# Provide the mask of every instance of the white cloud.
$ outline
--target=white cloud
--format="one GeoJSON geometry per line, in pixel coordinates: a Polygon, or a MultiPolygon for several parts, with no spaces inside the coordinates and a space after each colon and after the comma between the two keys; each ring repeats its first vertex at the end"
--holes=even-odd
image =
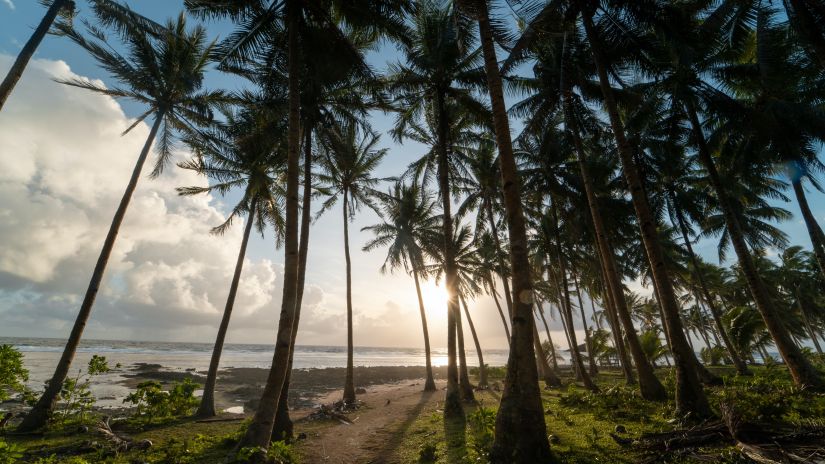
{"type": "MultiPolygon", "coordinates": [[[[0,321],[0,336],[16,335],[65,337],[73,321],[112,216],[149,129],[144,123],[125,136],[119,135],[131,122],[115,100],[55,83],[53,78],[75,76],[63,61],[33,60],[0,115],[0,321]]],[[[222,222],[229,199],[177,196],[174,187],[206,182],[191,173],[171,167],[157,181],[142,177],[126,216],[85,336],[92,338],[203,341],[212,340],[224,305],[242,233],[241,221],[222,237],[209,234],[210,227],[222,222]]],[[[420,318],[412,279],[402,273],[380,277],[378,270],[384,258],[383,251],[368,254],[359,250],[367,236],[356,232],[377,219],[363,213],[352,226],[354,320],[356,344],[372,346],[420,346],[422,339],[420,318]]],[[[343,250],[340,215],[328,214],[313,225],[299,344],[343,345],[346,341],[343,250]]],[[[262,244],[255,238],[245,263],[228,338],[230,342],[272,343],[280,308],[282,267],[271,243],[262,244]]],[[[508,346],[492,299],[484,298],[470,306],[484,348],[502,348],[508,346]]],[[[445,308],[426,308],[433,348],[446,346],[445,308]]],[[[0,55],[0,75],[11,65],[12,57],[0,55]]]]}
{"type": "Polygon", "coordinates": [[[13,0],[2,0],[2,1],[10,10],[14,11],[15,9],[15,4],[11,1],[13,0]]]}
{"type": "MultiPolygon", "coordinates": [[[[113,214],[149,129],[143,124],[125,136],[119,135],[131,122],[113,99],[54,83],[53,78],[74,76],[65,62],[34,59],[0,116],[0,236],[4,245],[0,248],[0,315],[4,320],[2,335],[22,334],[64,336],[72,321],[113,214]]],[[[178,186],[204,184],[205,180],[187,171],[171,168],[159,180],[141,178],[114,249],[90,325],[89,336],[110,337],[113,333],[132,338],[198,339],[200,335],[211,336],[224,305],[241,237],[241,221],[223,236],[210,235],[209,229],[225,219],[212,197],[179,197],[173,189],[178,186]]],[[[261,320],[267,322],[266,339],[270,339],[275,323],[273,307],[279,300],[281,267],[267,259],[247,260],[239,290],[234,323],[239,327],[260,327],[261,320]]],[[[7,68],[12,58],[0,55],[0,71],[7,68]]]]}

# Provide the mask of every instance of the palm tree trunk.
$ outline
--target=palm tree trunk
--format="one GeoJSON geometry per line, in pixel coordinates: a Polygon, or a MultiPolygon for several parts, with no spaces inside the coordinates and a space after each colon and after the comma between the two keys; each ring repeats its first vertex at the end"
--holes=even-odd
{"type": "Polygon", "coordinates": [[[285,255],[282,302],[276,338],[276,346],[268,378],[257,409],[243,437],[238,444],[239,449],[248,446],[267,449],[271,440],[277,409],[287,374],[294,321],[298,309],[296,305],[297,301],[299,268],[298,193],[300,172],[299,167],[300,125],[300,53],[298,39],[298,20],[300,12],[298,3],[290,0],[286,2],[286,9],[288,36],[288,129],[284,245],[285,255]]]}
{"type": "Polygon", "coordinates": [[[610,84],[599,41],[590,14],[584,14],[583,19],[587,37],[590,42],[592,54],[597,71],[605,105],[621,159],[622,170],[630,192],[632,201],[639,224],[642,239],[654,279],[654,283],[663,298],[665,315],[668,321],[667,326],[670,332],[676,373],[676,409],[682,414],[691,414],[697,418],[703,418],[711,415],[710,407],[695,369],[695,355],[691,352],[684,335],[675,294],[667,269],[661,245],[658,238],[655,219],[643,190],[643,186],[638,169],[634,162],[631,148],[625,136],[624,128],[610,84]]]}
{"type": "Polygon", "coordinates": [[[800,180],[794,180],[792,184],[796,198],[798,203],[812,243],[812,248],[821,272],[825,279],[825,234],[819,225],[811,211],[803,188],[800,180]]]}
{"type": "Polygon", "coordinates": [[[763,281],[757,270],[745,240],[741,226],[732,206],[708,147],[693,103],[688,101],[686,107],[698,148],[699,160],[707,172],[721,210],[724,216],[729,236],[757,308],[779,352],[786,364],[795,383],[800,386],[808,386],[817,389],[825,388],[825,383],[820,375],[790,337],[789,333],[777,316],[775,308],[763,281]]]}
{"type": "Polygon", "coordinates": [[[288,368],[280,396],[272,435],[272,439],[277,441],[290,439],[293,435],[293,424],[289,416],[288,407],[289,390],[293,365],[295,347],[303,299],[308,251],[308,245],[311,217],[312,175],[312,128],[308,125],[304,129],[304,175],[299,246],[298,265],[298,276],[296,296],[296,308],[292,328],[289,352],[288,368]]]}
{"type": "Polygon", "coordinates": [[[566,267],[566,261],[563,254],[562,249],[560,232],[558,228],[558,219],[555,198],[551,206],[553,225],[556,242],[556,249],[559,266],[559,272],[561,276],[561,282],[563,294],[563,317],[566,321],[568,335],[571,345],[571,353],[572,361],[575,366],[577,371],[580,376],[585,388],[592,391],[597,392],[599,389],[585,370],[578,347],[572,315],[572,304],[569,292],[569,285],[566,267]]]}
{"type": "Polygon", "coordinates": [[[510,342],[510,331],[507,322],[507,318],[504,314],[498,298],[494,280],[491,276],[488,280],[488,283],[491,290],[490,294],[493,298],[498,311],[502,320],[503,326],[506,334],[508,346],[510,342]]]}
{"type": "Polygon", "coordinates": [[[588,358],[588,367],[590,375],[594,376],[598,374],[598,371],[593,354],[593,345],[591,340],[590,331],[587,324],[581,293],[577,277],[574,274],[573,278],[574,286],[577,296],[583,326],[585,333],[585,340],[587,348],[588,358]]]}
{"type": "Polygon", "coordinates": [[[459,365],[459,383],[462,400],[466,402],[474,402],[475,400],[473,389],[473,385],[470,383],[464,340],[463,324],[460,312],[459,310],[456,315],[456,323],[459,365]]]}
{"type": "Polygon", "coordinates": [[[491,199],[485,197],[484,201],[485,209],[490,225],[496,251],[497,260],[499,261],[499,267],[501,272],[499,274],[502,281],[505,300],[510,318],[513,316],[513,301],[509,281],[504,271],[506,268],[505,264],[501,258],[502,252],[502,248],[491,204],[491,199]]]}
{"type": "Polygon", "coordinates": [[[43,394],[18,427],[18,431],[34,431],[45,426],[55,406],[89,318],[120,228],[154,140],[167,111],[164,107],[157,111],[155,122],[152,127],[138,158],[129,181],[114,216],[93,272],[90,282],[66,345],[53,375],[49,381],[43,394]]]}
{"type": "Polygon", "coordinates": [[[214,396],[217,375],[222,351],[230,320],[241,275],[248,242],[254,222],[256,205],[254,200],[252,200],[243,237],[223,315],[221,320],[209,367],[200,405],[195,416],[201,418],[212,417],[216,415],[214,396]]]}
{"type": "Polygon", "coordinates": [[[54,0],[36,29],[21,51],[4,79],[0,85],[0,112],[9,96],[20,79],[27,65],[51,27],[60,11],[65,8],[73,5],[72,0],[54,0]]]}
{"type": "Polygon", "coordinates": [[[483,355],[477,334],[471,317],[469,312],[467,303],[465,298],[461,297],[461,301],[471,332],[479,361],[479,379],[478,388],[485,389],[488,387],[486,366],[484,365],[483,355]]]}
{"type": "Polygon", "coordinates": [[[552,339],[550,339],[551,353],[553,359],[554,367],[552,370],[547,361],[547,357],[541,344],[540,338],[535,321],[533,327],[534,348],[536,352],[536,364],[538,377],[544,381],[546,387],[560,387],[562,384],[561,380],[556,372],[557,368],[555,350],[552,344],[552,339]]]}
{"type": "Polygon", "coordinates": [[[349,240],[348,225],[349,221],[348,202],[348,191],[345,187],[343,191],[343,214],[344,224],[343,228],[344,234],[344,243],[346,274],[346,299],[347,321],[347,356],[346,375],[344,387],[343,400],[346,405],[354,405],[356,401],[353,372],[354,368],[353,363],[353,321],[352,298],[351,275],[351,260],[349,248],[349,240]]]}
{"type": "Polygon", "coordinates": [[[424,339],[426,366],[426,377],[424,391],[436,391],[436,386],[434,380],[431,361],[431,353],[429,336],[425,309],[417,270],[413,269],[413,274],[420,311],[424,339]]]}
{"type": "Polygon", "coordinates": [[[436,107],[438,118],[438,177],[442,208],[442,227],[444,256],[445,284],[448,295],[447,322],[448,365],[447,370],[447,388],[444,409],[445,419],[459,419],[464,417],[464,413],[461,403],[461,393],[459,387],[459,379],[456,348],[458,332],[458,325],[457,321],[460,316],[458,308],[458,298],[456,285],[457,273],[455,265],[455,251],[452,246],[453,233],[447,152],[447,145],[448,123],[446,119],[446,110],[443,92],[439,91],[437,95],[436,107]]]}
{"type": "Polygon", "coordinates": [[[721,318],[721,314],[711,294],[704,278],[703,273],[689,238],[687,225],[681,210],[676,208],[675,201],[672,201],[675,213],[682,237],[701,290],[704,301],[707,305],[725,347],[739,375],[748,375],[750,374],[744,361],[732,343],[721,318]]]}
{"type": "MultiPolygon", "coordinates": [[[[553,366],[553,370],[556,371],[558,370],[558,365],[557,356],[555,351],[555,347],[549,328],[546,318],[542,309],[542,306],[539,301],[536,312],[539,314],[546,332],[548,338],[548,342],[551,348],[551,355],[553,366]]],[[[540,338],[539,343],[540,345],[540,338]]]]}
{"type": "Polygon", "coordinates": [[[495,437],[490,456],[493,462],[540,462],[549,463],[556,462],[550,451],[535,362],[534,335],[536,331],[532,313],[533,297],[525,222],[521,204],[520,183],[513,152],[508,118],[504,101],[502,82],[498,66],[486,0],[479,1],[478,22],[498,150],[506,217],[509,233],[513,291],[512,336],[504,387],[496,420],[495,437]]]}
{"type": "MultiPolygon", "coordinates": [[[[624,292],[613,250],[609,242],[606,228],[596,194],[579,131],[574,118],[569,118],[572,123],[571,130],[576,151],[580,174],[585,188],[585,192],[594,227],[598,251],[605,279],[605,290],[613,307],[608,309],[615,310],[616,326],[620,335],[623,329],[639,380],[640,392],[643,398],[652,401],[664,401],[667,397],[667,393],[663,385],[655,375],[654,369],[647,358],[642,348],[624,296],[624,292]]],[[[615,340],[617,351],[623,366],[628,384],[635,383],[621,336],[615,340]]],[[[568,88],[564,95],[566,111],[570,113],[571,96],[568,88]]]]}
{"type": "Polygon", "coordinates": [[[823,352],[815,332],[805,309],[802,304],[801,297],[800,299],[798,288],[794,290],[797,302],[797,306],[800,312],[802,319],[810,338],[811,339],[818,354],[822,355],[823,352]]]}

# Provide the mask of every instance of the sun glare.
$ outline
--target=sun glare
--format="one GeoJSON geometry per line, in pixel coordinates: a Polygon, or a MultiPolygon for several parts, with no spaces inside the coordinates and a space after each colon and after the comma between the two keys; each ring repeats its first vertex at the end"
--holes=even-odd
{"type": "Polygon", "coordinates": [[[442,311],[446,308],[448,300],[448,294],[445,288],[429,280],[422,285],[422,296],[426,308],[430,311],[436,310],[437,311],[442,311]]]}

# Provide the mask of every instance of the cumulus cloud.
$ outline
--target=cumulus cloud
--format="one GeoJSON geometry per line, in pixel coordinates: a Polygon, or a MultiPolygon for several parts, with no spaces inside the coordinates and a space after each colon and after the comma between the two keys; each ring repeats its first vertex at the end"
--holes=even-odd
{"type": "Polygon", "coordinates": [[[2,1],[11,11],[15,10],[15,5],[12,0],[2,0],[2,1]]]}
{"type": "MultiPolygon", "coordinates": [[[[120,135],[132,122],[115,100],[53,82],[55,78],[76,77],[63,61],[33,60],[0,115],[0,321],[0,336],[15,335],[65,337],[72,324],[114,212],[149,129],[144,123],[125,136],[120,135]]],[[[203,185],[206,180],[172,166],[157,180],[142,177],[123,224],[85,335],[89,338],[189,341],[211,341],[224,307],[244,225],[239,221],[223,237],[210,234],[210,228],[224,220],[227,200],[205,196],[179,197],[173,188],[184,185],[203,185]]],[[[352,238],[355,344],[370,346],[421,346],[421,323],[412,280],[404,274],[378,276],[383,253],[364,253],[359,249],[367,237],[356,232],[352,238]]],[[[346,341],[346,313],[342,235],[339,214],[323,216],[313,227],[307,279],[298,344],[343,345],[346,341]]],[[[228,337],[230,342],[272,343],[279,314],[282,282],[281,253],[274,254],[272,245],[252,244],[246,260],[228,337]]],[[[483,298],[472,306],[476,327],[485,347],[500,348],[508,345],[491,299],[483,298]]],[[[427,308],[432,347],[446,346],[446,321],[444,308],[427,308]]],[[[378,219],[362,213],[350,229],[356,231],[378,219]]],[[[0,55],[0,75],[11,65],[12,57],[0,55]]]]}
{"type": "MultiPolygon", "coordinates": [[[[0,249],[0,316],[4,321],[3,335],[20,334],[64,336],[73,319],[116,207],[149,129],[143,124],[125,136],[120,135],[131,122],[115,100],[55,83],[54,78],[75,77],[65,62],[34,59],[0,116],[0,236],[4,245],[0,249]]],[[[178,197],[173,188],[183,185],[203,185],[206,181],[187,171],[170,168],[158,181],[143,177],[127,212],[90,325],[89,336],[109,337],[113,334],[131,337],[195,339],[212,334],[224,306],[243,227],[239,222],[223,236],[210,235],[210,228],[225,219],[212,197],[178,197]]],[[[273,308],[280,299],[281,267],[268,259],[247,259],[237,299],[236,328],[255,328],[271,338],[276,319],[273,308]]],[[[0,55],[0,71],[8,68],[12,58],[0,55]]]]}

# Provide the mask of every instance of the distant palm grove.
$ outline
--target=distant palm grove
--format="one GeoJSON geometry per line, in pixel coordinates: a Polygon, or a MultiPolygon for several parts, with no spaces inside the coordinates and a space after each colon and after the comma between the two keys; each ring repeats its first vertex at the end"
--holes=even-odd
{"type": "Polygon", "coordinates": [[[301,315],[310,231],[318,214],[340,214],[346,266],[347,365],[343,402],[355,408],[352,279],[368,278],[351,273],[350,246],[387,256],[381,272],[404,272],[417,293],[426,359],[425,391],[435,390],[422,282],[437,279],[447,289],[447,380],[443,411],[445,421],[464,417],[463,405],[489,382],[469,302],[477,295],[492,295],[510,346],[489,460],[496,463],[553,463],[541,389],[559,386],[559,353],[547,321],[560,320],[577,382],[598,393],[598,369],[615,369],[646,401],[673,402],[676,417],[698,423],[715,415],[706,389],[723,381],[709,366],[729,365],[736,376],[750,376],[754,365],[779,361],[797,387],[825,393],[822,344],[825,333],[825,236],[806,195],[821,188],[825,134],[825,3],[821,0],[454,0],[184,0],[186,11],[161,25],[116,0],[50,0],[43,20],[0,85],[0,112],[44,35],[50,31],[86,50],[116,84],[110,87],[82,78],[61,83],[143,105],[130,130],[144,121],[151,129],[112,221],[61,359],[43,393],[17,429],[35,431],[47,424],[68,374],[136,185],[174,169],[190,169],[208,178],[208,187],[180,186],[179,195],[240,193],[225,222],[212,230],[219,235],[238,221],[246,223],[234,270],[197,417],[215,417],[215,384],[250,234],[270,232],[283,252],[284,280],[272,364],[263,393],[238,446],[267,448],[272,440],[290,439],[294,431],[287,406],[294,348],[301,315]],[[376,167],[394,154],[378,145],[381,137],[424,145],[420,158],[390,180],[376,177],[376,167]],[[380,216],[367,243],[350,243],[351,219],[367,208],[380,216]],[[204,88],[204,74],[212,68],[244,81],[242,92],[204,88]],[[397,58],[383,74],[368,65],[364,56],[381,45],[398,49],[397,58]],[[694,249],[699,239],[718,241],[718,264],[711,263],[694,249]],[[217,20],[233,22],[234,32],[212,43],[206,28],[217,20]],[[369,124],[376,111],[395,120],[388,134],[377,133],[369,124]],[[478,354],[477,385],[471,385],[465,346],[478,354]],[[791,244],[786,225],[804,222],[806,239],[791,244]],[[649,297],[627,290],[628,282],[640,281],[654,290],[649,297]],[[71,21],[75,8],[89,8],[96,21],[71,21]],[[173,161],[175,146],[186,146],[192,159],[173,161]],[[667,366],[675,377],[668,387],[657,373],[667,366]]]}

